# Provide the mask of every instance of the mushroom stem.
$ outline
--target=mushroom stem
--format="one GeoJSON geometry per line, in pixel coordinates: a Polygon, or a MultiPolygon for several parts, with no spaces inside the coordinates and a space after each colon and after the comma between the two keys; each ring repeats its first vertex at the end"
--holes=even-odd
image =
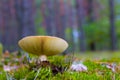
{"type": "Polygon", "coordinates": [[[47,61],[47,56],[45,55],[41,55],[39,58],[39,59],[41,62],[46,61],[47,61]]]}

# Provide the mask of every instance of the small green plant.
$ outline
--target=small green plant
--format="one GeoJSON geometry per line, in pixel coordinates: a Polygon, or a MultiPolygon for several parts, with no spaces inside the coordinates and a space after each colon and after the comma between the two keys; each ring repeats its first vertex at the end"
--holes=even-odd
{"type": "Polygon", "coordinates": [[[0,42],[0,57],[2,55],[3,51],[3,46],[0,42]]]}
{"type": "Polygon", "coordinates": [[[2,71],[0,71],[0,80],[7,80],[6,77],[6,72],[2,71]]]}

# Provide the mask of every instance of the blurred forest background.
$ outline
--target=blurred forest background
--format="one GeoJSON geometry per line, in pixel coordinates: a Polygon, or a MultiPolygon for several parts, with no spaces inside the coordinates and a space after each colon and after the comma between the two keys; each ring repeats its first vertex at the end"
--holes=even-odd
{"type": "Polygon", "coordinates": [[[120,49],[120,0],[0,0],[0,43],[2,43],[4,47],[4,50],[14,51],[19,49],[17,42],[23,37],[30,35],[48,35],[60,37],[68,41],[69,45],[70,45],[68,51],[82,51],[80,52],[89,51],[99,51],[110,50],[114,51],[120,49]]]}

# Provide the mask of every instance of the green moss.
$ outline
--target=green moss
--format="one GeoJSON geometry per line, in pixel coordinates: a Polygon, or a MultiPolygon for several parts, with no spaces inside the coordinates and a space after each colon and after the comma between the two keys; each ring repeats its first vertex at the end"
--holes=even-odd
{"type": "Polygon", "coordinates": [[[0,73],[0,80],[6,80],[6,72],[2,71],[0,73]]]}
{"type": "MultiPolygon", "coordinates": [[[[61,56],[54,56],[52,57],[48,57],[48,61],[49,60],[51,64],[58,66],[61,66],[66,67],[67,65],[67,69],[63,72],[58,72],[57,74],[53,74],[53,73],[50,67],[44,67],[46,68],[41,67],[39,68],[35,68],[29,69],[29,67],[24,67],[17,70],[9,73],[9,78],[13,78],[17,80],[22,80],[20,79],[29,80],[35,80],[33,79],[38,80],[110,80],[114,79],[115,80],[119,80],[120,78],[119,73],[120,75],[120,71],[119,70],[115,72],[114,72],[110,69],[109,69],[104,65],[97,63],[94,59],[90,58],[91,59],[82,57],[76,56],[81,60],[83,60],[82,58],[84,58],[84,59],[83,63],[86,67],[87,65],[88,70],[83,72],[78,72],[72,71],[69,69],[70,65],[71,57],[61,56]]],[[[115,65],[119,64],[120,59],[119,56],[113,56],[113,57],[101,59],[97,60],[100,62],[105,62],[109,63],[116,62],[118,63],[115,65]]],[[[7,76],[6,78],[6,72],[1,72],[0,75],[0,80],[6,80],[7,76]]]]}

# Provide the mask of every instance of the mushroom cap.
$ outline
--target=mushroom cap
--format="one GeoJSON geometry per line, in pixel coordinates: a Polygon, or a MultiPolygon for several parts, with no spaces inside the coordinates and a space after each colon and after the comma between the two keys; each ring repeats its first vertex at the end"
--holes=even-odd
{"type": "Polygon", "coordinates": [[[68,43],[64,40],[60,38],[56,37],[48,36],[27,36],[29,37],[25,37],[18,42],[19,46],[25,51],[32,54],[38,55],[41,56],[39,55],[44,55],[48,56],[55,55],[61,53],[67,49],[68,45],[68,43]]]}

